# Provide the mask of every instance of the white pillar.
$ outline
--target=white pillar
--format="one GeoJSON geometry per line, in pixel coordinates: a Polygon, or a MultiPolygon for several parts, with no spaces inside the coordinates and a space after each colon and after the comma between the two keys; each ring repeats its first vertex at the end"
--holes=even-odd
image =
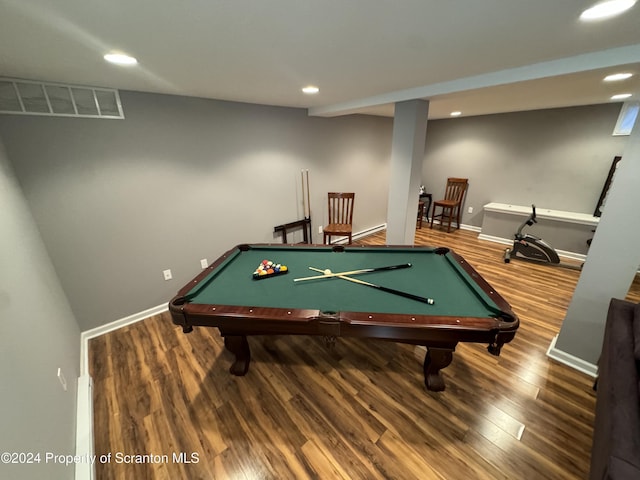
{"type": "Polygon", "coordinates": [[[568,358],[567,364],[584,362],[595,366],[601,353],[606,317],[611,298],[625,298],[640,264],[640,127],[637,123],[626,145],[610,188],[598,227],[592,241],[586,261],[559,334],[548,354],[552,357],[561,360],[568,358]]]}
{"type": "Polygon", "coordinates": [[[395,103],[395,109],[392,144],[387,221],[386,244],[391,245],[413,245],[415,234],[422,166],[425,146],[427,121],[429,102],[424,100],[411,100],[395,103]]]}

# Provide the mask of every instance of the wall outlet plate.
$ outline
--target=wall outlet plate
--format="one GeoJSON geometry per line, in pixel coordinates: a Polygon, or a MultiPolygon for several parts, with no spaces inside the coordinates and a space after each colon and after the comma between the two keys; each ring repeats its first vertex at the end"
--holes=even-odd
{"type": "Polygon", "coordinates": [[[58,368],[57,372],[57,376],[61,384],[64,391],[67,391],[67,383],[61,368],[58,368]]]}

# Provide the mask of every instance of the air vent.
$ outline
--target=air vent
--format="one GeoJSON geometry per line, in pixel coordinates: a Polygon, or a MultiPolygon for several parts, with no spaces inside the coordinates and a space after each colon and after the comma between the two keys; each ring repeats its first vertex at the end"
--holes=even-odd
{"type": "Polygon", "coordinates": [[[0,113],[16,114],[98,118],[123,119],[124,117],[118,91],[113,89],[48,83],[6,78],[0,78],[0,113]]]}

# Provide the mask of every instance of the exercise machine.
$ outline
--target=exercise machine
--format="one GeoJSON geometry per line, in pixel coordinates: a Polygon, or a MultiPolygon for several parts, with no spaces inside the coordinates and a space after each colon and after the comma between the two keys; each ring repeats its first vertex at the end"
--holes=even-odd
{"type": "Polygon", "coordinates": [[[531,226],[537,222],[536,217],[536,207],[532,204],[532,213],[519,227],[514,237],[513,247],[505,249],[504,258],[504,262],[509,263],[512,258],[533,261],[533,262],[563,266],[571,267],[571,265],[561,264],[560,259],[554,248],[543,240],[532,235],[521,233],[525,226],[531,226]]]}

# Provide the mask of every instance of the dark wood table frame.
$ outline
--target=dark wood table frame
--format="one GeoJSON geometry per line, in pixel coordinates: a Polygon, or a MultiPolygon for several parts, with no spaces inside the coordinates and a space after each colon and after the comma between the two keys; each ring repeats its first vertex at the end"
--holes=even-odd
{"type": "MultiPolygon", "coordinates": [[[[316,335],[328,338],[343,337],[376,338],[427,347],[423,367],[425,384],[428,390],[441,391],[446,387],[440,371],[451,363],[458,342],[487,343],[489,353],[498,356],[503,345],[513,339],[519,326],[519,320],[507,302],[461,257],[454,252],[450,253],[467,273],[498,307],[500,312],[495,318],[437,317],[401,314],[381,314],[362,312],[323,312],[316,310],[198,304],[189,302],[185,295],[237,249],[231,249],[224,255],[180,290],[168,305],[174,324],[182,326],[184,333],[192,332],[193,326],[217,327],[224,340],[225,347],[236,356],[229,370],[233,375],[242,376],[248,373],[251,355],[247,336],[262,335],[316,335]],[[419,329],[414,321],[421,322],[419,329]]],[[[336,251],[354,248],[335,245],[336,251]]],[[[449,254],[449,249],[443,248],[441,254],[449,254]]]]}

